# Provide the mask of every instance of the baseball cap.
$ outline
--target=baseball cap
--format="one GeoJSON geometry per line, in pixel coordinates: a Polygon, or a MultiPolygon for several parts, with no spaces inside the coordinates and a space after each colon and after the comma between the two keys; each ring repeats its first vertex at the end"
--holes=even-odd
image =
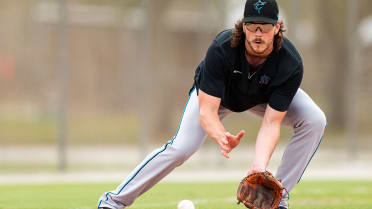
{"type": "Polygon", "coordinates": [[[245,6],[243,22],[245,23],[250,22],[262,22],[266,23],[273,24],[277,23],[279,14],[279,10],[278,7],[276,0],[247,0],[245,6]]]}

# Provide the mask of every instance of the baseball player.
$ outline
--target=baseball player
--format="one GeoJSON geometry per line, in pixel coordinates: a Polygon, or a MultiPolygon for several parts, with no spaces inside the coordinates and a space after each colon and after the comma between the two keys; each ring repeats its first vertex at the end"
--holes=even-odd
{"type": "MultiPolygon", "coordinates": [[[[228,132],[220,121],[231,112],[241,112],[248,111],[263,118],[256,140],[253,162],[247,174],[265,171],[279,138],[281,125],[290,125],[294,130],[294,134],[287,145],[275,177],[280,180],[285,188],[289,191],[299,182],[308,164],[319,146],[326,124],[326,119],[323,112],[303,90],[299,88],[303,75],[303,64],[300,56],[296,49],[288,39],[283,36],[284,28],[283,22],[278,19],[279,9],[275,0],[247,0],[245,6],[244,17],[236,23],[234,29],[221,32],[211,44],[204,59],[196,69],[193,87],[189,93],[189,97],[176,135],[162,147],[154,151],[145,158],[114,191],[104,193],[99,200],[98,208],[115,209],[124,208],[132,204],[136,198],[148,190],[174,169],[184,163],[202,144],[207,135],[217,143],[223,156],[229,159],[229,153],[237,146],[244,135],[244,130],[235,135],[228,132]]],[[[278,209],[288,209],[288,194],[284,194],[278,209]]]]}

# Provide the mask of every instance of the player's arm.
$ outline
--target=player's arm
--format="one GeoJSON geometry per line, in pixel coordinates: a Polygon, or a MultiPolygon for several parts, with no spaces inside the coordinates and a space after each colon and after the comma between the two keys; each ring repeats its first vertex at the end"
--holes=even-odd
{"type": "Polygon", "coordinates": [[[262,122],[256,141],[253,163],[249,172],[249,174],[252,173],[261,172],[265,171],[268,164],[280,137],[280,130],[281,124],[286,112],[281,112],[274,109],[267,105],[265,113],[262,122]]]}
{"type": "Polygon", "coordinates": [[[278,142],[280,134],[280,129],[282,121],[285,116],[290,104],[292,101],[301,83],[303,75],[303,66],[301,62],[297,68],[294,72],[292,76],[283,84],[273,92],[269,100],[258,135],[256,141],[255,151],[253,163],[251,169],[248,173],[262,172],[266,169],[272,154],[278,142]]]}
{"type": "Polygon", "coordinates": [[[218,116],[218,110],[221,102],[221,98],[215,97],[208,94],[199,89],[199,104],[200,122],[202,127],[210,138],[211,138],[219,145],[221,149],[221,153],[227,158],[229,150],[228,147],[228,142],[225,135],[226,131],[218,116]]]}
{"type": "Polygon", "coordinates": [[[224,157],[229,158],[228,153],[235,147],[239,144],[240,140],[244,136],[244,131],[242,131],[236,136],[232,135],[226,131],[219,117],[218,112],[219,106],[220,108],[221,98],[215,97],[208,94],[199,89],[199,102],[200,122],[202,127],[210,138],[211,138],[220,146],[221,152],[224,157]]]}

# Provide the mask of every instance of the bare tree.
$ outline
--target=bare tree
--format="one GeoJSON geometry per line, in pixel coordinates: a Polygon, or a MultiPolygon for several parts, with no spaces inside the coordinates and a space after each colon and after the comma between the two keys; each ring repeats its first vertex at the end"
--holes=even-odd
{"type": "Polygon", "coordinates": [[[167,60],[162,58],[165,53],[162,46],[166,41],[167,37],[165,27],[163,23],[163,16],[168,7],[171,0],[156,0],[158,1],[147,0],[146,17],[146,45],[147,55],[145,58],[146,65],[144,71],[144,79],[142,84],[144,89],[142,93],[146,92],[141,102],[146,104],[147,109],[146,111],[148,127],[149,136],[152,137],[158,133],[166,131],[168,129],[169,121],[169,106],[171,103],[171,98],[166,96],[166,87],[164,83],[161,79],[162,72],[160,60],[161,61],[167,60]]]}
{"type": "Polygon", "coordinates": [[[345,101],[346,97],[344,85],[348,81],[347,76],[347,71],[352,70],[347,67],[349,66],[348,61],[348,38],[347,15],[348,13],[347,0],[331,0],[323,1],[317,0],[318,12],[318,28],[320,36],[320,39],[318,43],[319,53],[319,59],[321,62],[323,70],[328,76],[328,86],[326,94],[327,94],[330,102],[330,106],[328,114],[328,120],[332,125],[333,127],[340,128],[344,128],[347,115],[345,111],[347,109],[345,101]]]}

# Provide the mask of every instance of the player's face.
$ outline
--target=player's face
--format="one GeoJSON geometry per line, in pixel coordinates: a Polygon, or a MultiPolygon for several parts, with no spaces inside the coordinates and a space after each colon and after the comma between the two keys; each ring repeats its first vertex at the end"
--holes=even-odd
{"type": "Polygon", "coordinates": [[[278,32],[280,27],[280,22],[275,25],[255,22],[256,23],[243,23],[243,30],[246,36],[245,45],[248,55],[259,57],[266,57],[271,53],[273,49],[274,37],[278,32]]]}

